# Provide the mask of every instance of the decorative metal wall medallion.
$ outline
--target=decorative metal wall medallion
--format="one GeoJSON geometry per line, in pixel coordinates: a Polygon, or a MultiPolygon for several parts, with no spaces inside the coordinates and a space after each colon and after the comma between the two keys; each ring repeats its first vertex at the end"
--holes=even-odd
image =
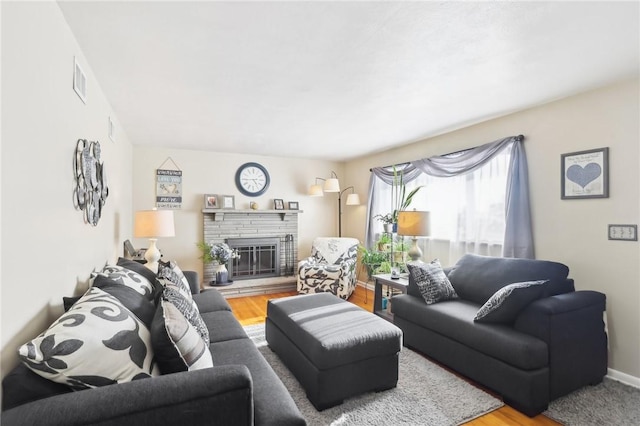
{"type": "Polygon", "coordinates": [[[76,187],[74,191],[74,206],[79,210],[83,211],[85,222],[90,224],[96,226],[101,216],[102,209],[106,201],[109,192],[107,184],[106,173],[103,162],[100,161],[101,149],[98,141],[88,141],[85,139],[78,139],[74,157],[74,172],[76,183],[76,187]]]}

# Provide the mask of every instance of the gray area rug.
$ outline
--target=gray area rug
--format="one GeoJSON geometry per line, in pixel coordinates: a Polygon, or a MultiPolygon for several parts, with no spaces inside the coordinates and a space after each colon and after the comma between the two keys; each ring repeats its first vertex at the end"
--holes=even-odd
{"type": "Polygon", "coordinates": [[[587,386],[552,402],[544,415],[568,426],[587,426],[618,425],[625,426],[640,425],[640,389],[625,385],[619,382],[606,378],[598,386],[587,386]]]}
{"type": "Polygon", "coordinates": [[[264,335],[264,324],[244,327],[247,333],[258,346],[260,351],[286,386],[310,426],[321,425],[432,425],[436,426],[457,425],[473,419],[502,406],[502,402],[445,370],[418,354],[406,348],[402,349],[400,356],[398,386],[393,389],[377,393],[368,393],[346,400],[343,404],[318,412],[308,400],[302,387],[280,360],[268,347],[264,335]]]}

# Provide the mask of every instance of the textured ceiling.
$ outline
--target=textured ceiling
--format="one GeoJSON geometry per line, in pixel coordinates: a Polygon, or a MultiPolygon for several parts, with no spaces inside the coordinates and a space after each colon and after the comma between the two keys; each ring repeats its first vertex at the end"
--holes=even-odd
{"type": "Polygon", "coordinates": [[[121,124],[133,144],[251,154],[344,160],[414,141],[611,83],[639,73],[640,34],[638,2],[195,2],[57,2],[121,124]]]}

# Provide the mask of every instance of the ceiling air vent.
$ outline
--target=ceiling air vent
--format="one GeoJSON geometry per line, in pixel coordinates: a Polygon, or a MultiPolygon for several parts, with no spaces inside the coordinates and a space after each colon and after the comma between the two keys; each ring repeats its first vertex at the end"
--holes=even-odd
{"type": "Polygon", "coordinates": [[[78,63],[77,59],[74,57],[74,77],[73,84],[74,90],[83,102],[86,104],[87,96],[87,83],[86,76],[84,72],[78,63]]]}

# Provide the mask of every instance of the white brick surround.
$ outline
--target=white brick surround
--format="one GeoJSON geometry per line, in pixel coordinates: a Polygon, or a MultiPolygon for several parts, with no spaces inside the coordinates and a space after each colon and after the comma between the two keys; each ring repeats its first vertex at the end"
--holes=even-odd
{"type": "MultiPolygon", "coordinates": [[[[240,210],[207,209],[203,211],[203,225],[204,241],[208,243],[218,243],[225,242],[229,238],[276,237],[280,238],[280,276],[291,275],[291,273],[287,274],[287,263],[285,236],[289,234],[293,235],[293,251],[290,255],[290,262],[289,269],[295,274],[296,265],[298,257],[298,214],[302,211],[261,210],[240,210]]],[[[204,264],[204,284],[214,280],[213,266],[209,264],[204,264]]]]}

